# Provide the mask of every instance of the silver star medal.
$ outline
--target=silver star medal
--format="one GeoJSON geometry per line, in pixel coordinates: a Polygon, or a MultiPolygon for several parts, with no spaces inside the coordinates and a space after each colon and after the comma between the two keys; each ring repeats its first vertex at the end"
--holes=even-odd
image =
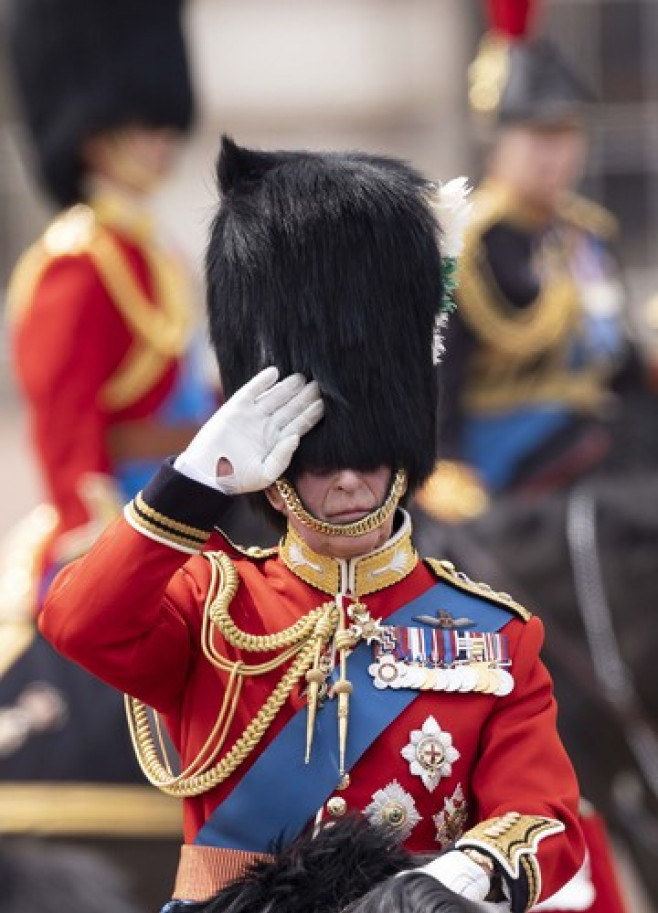
{"type": "Polygon", "coordinates": [[[402,788],[396,779],[383,788],[376,791],[373,795],[371,803],[364,809],[363,814],[374,827],[385,827],[394,833],[401,843],[406,840],[415,826],[422,818],[416,809],[413,797],[402,788]]]}
{"type": "Polygon", "coordinates": [[[420,777],[424,785],[429,792],[433,792],[441,779],[450,776],[452,772],[452,765],[461,755],[453,745],[450,733],[442,731],[434,717],[429,716],[420,730],[413,730],[410,734],[410,742],[401,750],[401,754],[409,763],[411,774],[420,777]]]}

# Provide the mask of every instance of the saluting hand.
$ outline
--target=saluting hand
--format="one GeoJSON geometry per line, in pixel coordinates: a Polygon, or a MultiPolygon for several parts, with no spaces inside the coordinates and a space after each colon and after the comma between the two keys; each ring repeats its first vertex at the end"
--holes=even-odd
{"type": "Polygon", "coordinates": [[[285,472],[301,439],[323,416],[324,408],[316,381],[307,382],[302,374],[293,374],[280,381],[277,367],[267,367],[239,389],[203,426],[186,449],[174,462],[174,468],[190,478],[230,495],[262,490],[270,485],[285,472]]]}

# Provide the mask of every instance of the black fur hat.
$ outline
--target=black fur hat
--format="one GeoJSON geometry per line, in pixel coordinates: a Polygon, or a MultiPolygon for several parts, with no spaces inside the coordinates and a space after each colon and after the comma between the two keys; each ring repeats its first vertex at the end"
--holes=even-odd
{"type": "Polygon", "coordinates": [[[303,438],[288,474],[293,479],[300,470],[350,467],[367,471],[383,465],[406,468],[411,489],[428,477],[435,462],[437,394],[436,370],[432,357],[433,330],[444,292],[436,223],[429,200],[431,185],[402,161],[361,153],[264,152],[241,148],[225,136],[217,166],[221,199],[207,251],[207,282],[210,331],[227,396],[267,365],[277,365],[282,376],[298,371],[319,382],[325,402],[325,419],[303,438]]]}
{"type": "Polygon", "coordinates": [[[254,863],[244,875],[228,885],[211,901],[200,909],[205,913],[257,913],[336,913],[390,876],[413,865],[412,856],[400,846],[392,833],[380,828],[374,828],[362,819],[349,816],[339,821],[323,825],[317,834],[309,830],[288,847],[277,852],[272,861],[254,863]]]}
{"type": "Polygon", "coordinates": [[[9,26],[10,50],[18,98],[35,146],[39,177],[46,191],[62,207],[80,200],[82,169],[79,153],[82,141],[95,133],[129,124],[189,128],[193,114],[193,96],[180,20],[182,0],[11,0],[9,26]]]}

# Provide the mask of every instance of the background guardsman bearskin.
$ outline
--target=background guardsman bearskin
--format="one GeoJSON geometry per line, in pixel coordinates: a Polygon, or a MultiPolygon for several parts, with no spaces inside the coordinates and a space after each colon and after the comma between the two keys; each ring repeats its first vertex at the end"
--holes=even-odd
{"type": "Polygon", "coordinates": [[[193,95],[180,25],[181,0],[115,0],[111,3],[99,3],[86,0],[20,0],[11,5],[10,44],[20,100],[36,149],[38,174],[49,195],[62,207],[85,197],[80,184],[83,169],[78,153],[83,138],[128,123],[189,129],[193,115],[193,95]],[[152,61],[166,61],[166,66],[154,66],[152,61]]]}
{"type": "Polygon", "coordinates": [[[364,470],[384,465],[406,469],[411,488],[428,476],[435,459],[437,386],[432,354],[433,327],[442,305],[443,285],[437,226],[429,204],[433,186],[402,162],[364,154],[343,155],[257,151],[241,148],[225,137],[218,167],[222,203],[212,231],[207,257],[208,305],[212,340],[219,361],[224,390],[228,396],[265,366],[275,364],[283,376],[298,371],[319,381],[325,405],[325,420],[304,438],[291,466],[291,479],[301,468],[348,467],[364,470]]]}

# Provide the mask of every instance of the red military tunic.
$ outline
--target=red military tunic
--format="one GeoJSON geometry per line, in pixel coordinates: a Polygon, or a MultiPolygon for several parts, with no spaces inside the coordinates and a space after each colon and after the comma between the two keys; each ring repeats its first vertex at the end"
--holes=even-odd
{"type": "MultiPolygon", "coordinates": [[[[400,829],[400,837],[411,851],[437,852],[451,841],[489,851],[523,899],[513,909],[522,909],[551,894],[572,877],[584,861],[584,847],[578,823],[578,789],[575,776],[557,734],[550,678],[539,658],[543,625],[515,604],[459,577],[449,566],[429,566],[417,559],[406,520],[390,542],[371,555],[344,563],[315,554],[290,532],[278,550],[251,556],[235,549],[217,532],[207,541],[206,550],[223,549],[237,574],[237,589],[227,609],[239,631],[256,636],[281,633],[343,589],[366,605],[372,618],[383,620],[437,584],[438,607],[451,590],[459,590],[503,613],[501,632],[508,642],[514,688],[506,697],[489,693],[416,691],[407,707],[383,730],[349,771],[349,783],[326,800],[324,812],[341,806],[400,829]],[[413,733],[429,733],[432,746],[448,759],[431,788],[423,777],[423,759],[413,757],[413,733]]],[[[162,712],[184,769],[194,761],[215,725],[227,685],[228,672],[208,659],[210,641],[216,656],[250,665],[276,658],[276,649],[258,655],[229,644],[216,625],[202,650],[204,607],[212,583],[210,562],[200,555],[188,557],[202,546],[226,499],[166,468],[126,510],[127,520],[117,520],[86,556],[63,570],[50,590],[40,622],[42,632],[61,651],[109,683],[162,712]]],[[[229,796],[307,698],[300,680],[258,742],[232,773],[208,790],[184,799],[185,840],[192,844],[210,816],[229,796]]],[[[266,702],[289,667],[290,661],[260,675],[246,678],[220,755],[225,757],[266,702]]],[[[286,821],[253,820],[253,831],[282,832],[286,821]]],[[[369,701],[369,692],[352,694],[352,701],[369,701]]],[[[303,764],[303,739],[294,764],[303,764]]],[[[277,771],[280,777],[295,777],[291,769],[277,771]]]]}

